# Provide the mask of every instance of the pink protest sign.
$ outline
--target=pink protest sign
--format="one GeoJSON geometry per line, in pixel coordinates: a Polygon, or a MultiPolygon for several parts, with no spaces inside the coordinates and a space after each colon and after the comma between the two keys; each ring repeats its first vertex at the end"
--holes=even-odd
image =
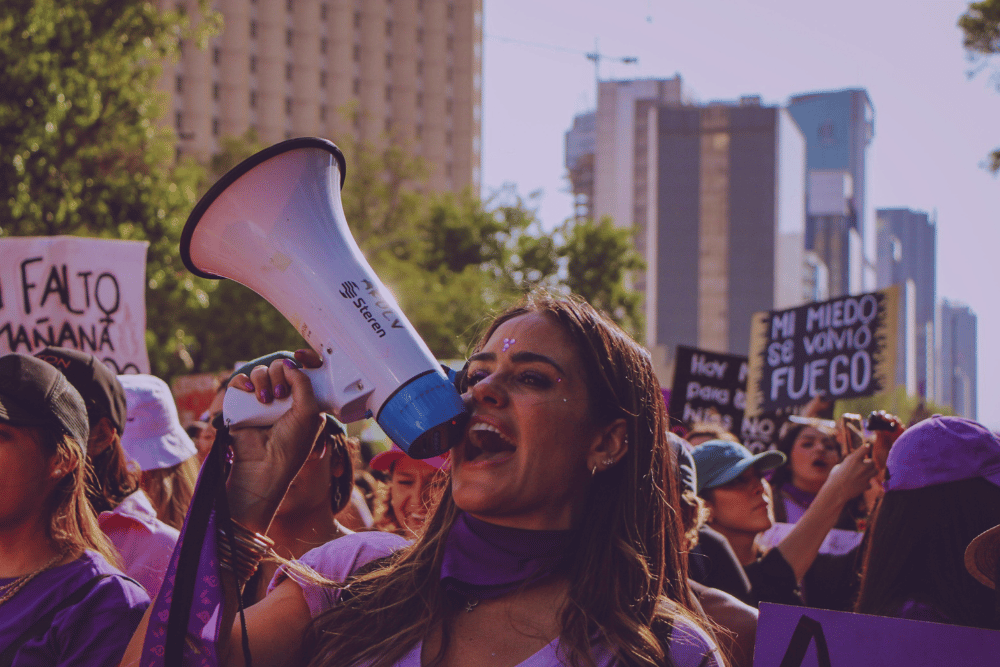
{"type": "Polygon", "coordinates": [[[949,665],[996,665],[1000,654],[1000,632],[967,627],[808,608],[761,603],[753,667],[943,667],[949,665]]]}

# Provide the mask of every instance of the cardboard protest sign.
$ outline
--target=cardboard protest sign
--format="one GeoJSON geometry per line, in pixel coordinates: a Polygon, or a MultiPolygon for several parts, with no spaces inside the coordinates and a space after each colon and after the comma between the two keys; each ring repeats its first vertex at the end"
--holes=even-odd
{"type": "Polygon", "coordinates": [[[695,422],[716,422],[732,433],[739,435],[743,418],[747,372],[747,357],[718,353],[685,346],[678,346],[676,350],[673,381],[668,408],[672,424],[678,420],[689,426],[695,422]]]}
{"type": "Polygon", "coordinates": [[[994,665],[1000,650],[1000,632],[968,627],[773,604],[763,602],[760,607],[753,666],[758,667],[939,667],[947,665],[994,665]]]}
{"type": "Polygon", "coordinates": [[[899,314],[899,289],[895,286],[884,290],[809,304],[786,310],[755,313],[751,325],[746,413],[755,415],[765,411],[805,404],[814,396],[824,394],[832,400],[872,395],[893,386],[895,376],[897,330],[899,314]]]}
{"type": "Polygon", "coordinates": [[[59,236],[8,238],[0,239],[0,354],[17,353],[32,354],[49,345],[73,348],[94,354],[118,373],[149,373],[150,367],[145,342],[145,270],[147,242],[59,236]]]}

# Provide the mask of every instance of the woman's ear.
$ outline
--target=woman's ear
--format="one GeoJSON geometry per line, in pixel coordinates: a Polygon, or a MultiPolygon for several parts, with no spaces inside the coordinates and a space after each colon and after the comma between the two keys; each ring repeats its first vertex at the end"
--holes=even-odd
{"type": "Polygon", "coordinates": [[[629,447],[627,431],[627,422],[623,417],[615,420],[605,427],[595,440],[588,453],[587,462],[588,469],[594,474],[611,468],[616,465],[627,452],[629,447]]]}
{"type": "Polygon", "coordinates": [[[58,480],[64,477],[77,467],[79,454],[61,447],[50,457],[49,468],[49,478],[53,480],[58,480]]]}

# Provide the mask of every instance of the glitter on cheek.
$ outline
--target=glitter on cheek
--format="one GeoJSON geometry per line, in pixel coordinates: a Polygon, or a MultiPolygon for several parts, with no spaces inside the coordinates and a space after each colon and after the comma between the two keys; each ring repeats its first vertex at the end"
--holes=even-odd
{"type": "Polygon", "coordinates": [[[513,338],[503,338],[503,346],[502,351],[505,352],[517,341],[513,338]]]}

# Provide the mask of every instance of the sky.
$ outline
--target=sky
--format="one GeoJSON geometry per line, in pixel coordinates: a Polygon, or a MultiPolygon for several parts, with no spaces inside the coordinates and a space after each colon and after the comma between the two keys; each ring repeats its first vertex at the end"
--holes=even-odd
{"type": "Polygon", "coordinates": [[[841,0],[821,3],[798,0],[614,0],[484,0],[482,185],[484,196],[512,183],[520,194],[540,193],[533,201],[543,225],[552,229],[570,216],[572,210],[563,160],[563,141],[575,115],[595,108],[596,79],[682,78],[686,93],[696,101],[735,100],[744,95],[760,95],[764,105],[785,105],[790,97],[800,93],[865,87],[875,109],[875,136],[868,153],[868,225],[874,225],[874,209],[899,207],[928,212],[937,223],[937,296],[968,304],[978,317],[978,417],[991,428],[1000,429],[1000,348],[1000,261],[1000,180],[982,167],[988,153],[1000,144],[1000,94],[988,68],[972,77],[957,20],[969,4],[962,0],[841,0]],[[596,50],[601,54],[598,73],[584,54],[596,50]],[[636,64],[622,64],[622,57],[637,57],[636,64]]]}

